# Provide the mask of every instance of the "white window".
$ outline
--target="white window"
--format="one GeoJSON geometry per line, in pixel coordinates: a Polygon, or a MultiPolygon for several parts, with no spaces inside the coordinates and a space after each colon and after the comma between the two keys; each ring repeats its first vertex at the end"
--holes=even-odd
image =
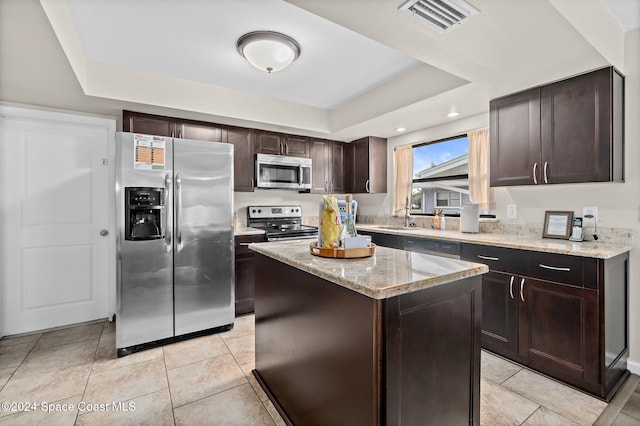
{"type": "Polygon", "coordinates": [[[434,193],[434,203],[435,207],[439,207],[460,208],[461,204],[461,192],[443,191],[439,191],[434,193]]]}

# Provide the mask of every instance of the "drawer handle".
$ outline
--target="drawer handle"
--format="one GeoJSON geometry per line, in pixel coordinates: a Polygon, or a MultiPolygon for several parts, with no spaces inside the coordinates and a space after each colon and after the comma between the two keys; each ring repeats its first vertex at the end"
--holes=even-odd
{"type": "Polygon", "coordinates": [[[525,280],[523,277],[520,284],[520,297],[523,303],[524,302],[525,302],[524,296],[523,295],[523,291],[525,280]]]}
{"type": "Polygon", "coordinates": [[[513,284],[515,277],[513,276],[511,276],[510,283],[509,292],[510,290],[510,296],[512,300],[514,299],[513,292],[513,284]]]}
{"type": "Polygon", "coordinates": [[[485,260],[495,261],[499,261],[500,259],[497,257],[493,257],[481,255],[477,255],[478,258],[485,260]]]}
{"type": "Polygon", "coordinates": [[[550,266],[542,264],[539,264],[540,267],[546,269],[552,270],[555,271],[569,272],[572,270],[568,267],[560,267],[550,266]]]}

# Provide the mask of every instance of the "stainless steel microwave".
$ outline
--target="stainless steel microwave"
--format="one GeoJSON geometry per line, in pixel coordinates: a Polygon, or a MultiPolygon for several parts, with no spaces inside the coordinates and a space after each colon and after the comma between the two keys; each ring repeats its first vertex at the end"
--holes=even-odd
{"type": "Polygon", "coordinates": [[[312,160],[307,158],[262,154],[257,154],[255,166],[256,184],[257,188],[297,189],[298,190],[311,189],[312,179],[312,160]]]}

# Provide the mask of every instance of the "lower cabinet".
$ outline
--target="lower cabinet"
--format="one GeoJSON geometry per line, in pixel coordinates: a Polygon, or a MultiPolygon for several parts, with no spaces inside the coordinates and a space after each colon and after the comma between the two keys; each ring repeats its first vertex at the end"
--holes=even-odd
{"type": "Polygon", "coordinates": [[[488,264],[491,271],[482,278],[482,322],[481,343],[482,347],[608,401],[628,374],[627,367],[628,348],[626,331],[627,327],[627,287],[628,253],[609,259],[598,259],[467,244],[462,244],[461,259],[488,264]]]}
{"type": "Polygon", "coordinates": [[[241,235],[235,236],[235,315],[237,316],[255,312],[254,311],[255,277],[255,255],[253,251],[248,248],[248,245],[254,242],[263,242],[265,239],[262,233],[257,235],[241,235]]]}

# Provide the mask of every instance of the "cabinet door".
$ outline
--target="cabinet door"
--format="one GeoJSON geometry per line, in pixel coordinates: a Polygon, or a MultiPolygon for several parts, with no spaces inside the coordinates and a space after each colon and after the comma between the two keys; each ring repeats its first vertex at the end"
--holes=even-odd
{"type": "Polygon", "coordinates": [[[225,141],[234,145],[234,191],[239,192],[252,192],[254,189],[254,171],[255,173],[253,148],[254,142],[254,133],[253,129],[230,127],[224,129],[225,134],[225,141]]]}
{"type": "Polygon", "coordinates": [[[546,86],[541,89],[542,103],[542,154],[543,182],[548,183],[594,182],[611,180],[611,138],[612,102],[610,77],[611,67],[569,79],[546,86]]]}
{"type": "Polygon", "coordinates": [[[541,183],[540,122],[540,89],[538,88],[490,101],[490,186],[527,185],[541,183]]]}
{"type": "Polygon", "coordinates": [[[174,118],[156,115],[140,113],[124,110],[123,113],[123,131],[170,137],[174,137],[176,132],[176,121],[174,118]]]}
{"type": "Polygon", "coordinates": [[[216,142],[223,142],[222,137],[222,131],[220,127],[213,124],[192,122],[184,120],[178,120],[177,125],[176,137],[180,138],[216,142]]]}
{"type": "Polygon", "coordinates": [[[328,173],[330,185],[330,191],[334,193],[346,193],[344,168],[345,154],[344,156],[345,148],[345,144],[341,142],[331,142],[328,147],[329,149],[329,162],[328,173]]]}
{"type": "Polygon", "coordinates": [[[326,193],[330,192],[330,171],[329,173],[330,164],[328,156],[329,151],[328,147],[331,141],[321,140],[312,140],[311,145],[312,173],[312,184],[311,193],[326,193]]]}
{"type": "Polygon", "coordinates": [[[585,382],[599,384],[599,329],[597,291],[527,278],[522,286],[518,288],[520,324],[519,331],[519,354],[526,358],[528,366],[563,381],[584,388],[585,382]]]}
{"type": "Polygon", "coordinates": [[[282,139],[280,134],[262,131],[256,131],[256,152],[258,153],[276,155],[281,155],[283,151],[282,143],[282,139]]]}
{"type": "Polygon", "coordinates": [[[352,142],[353,146],[353,176],[354,178],[352,192],[355,193],[368,193],[370,190],[369,167],[370,162],[369,159],[369,148],[368,137],[354,142],[352,142]]]}
{"type": "Polygon", "coordinates": [[[283,138],[283,155],[299,157],[308,158],[309,156],[309,139],[305,137],[288,135],[283,138]]]}
{"type": "Polygon", "coordinates": [[[513,274],[492,271],[482,276],[482,328],[481,341],[482,347],[511,358],[517,353],[518,321],[518,305],[519,285],[521,278],[513,274]]]}
{"type": "Polygon", "coordinates": [[[264,241],[264,235],[244,235],[235,237],[235,304],[236,316],[254,312],[255,286],[255,253],[247,247],[251,242],[259,242],[264,241]]]}

